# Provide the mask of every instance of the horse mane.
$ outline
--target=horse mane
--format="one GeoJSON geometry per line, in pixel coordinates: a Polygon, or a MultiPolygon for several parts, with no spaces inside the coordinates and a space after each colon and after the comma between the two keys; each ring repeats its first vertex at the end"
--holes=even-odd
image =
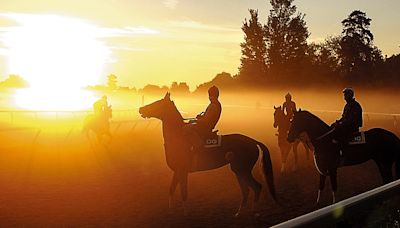
{"type": "Polygon", "coordinates": [[[177,108],[174,102],[175,101],[170,100],[170,102],[172,109],[173,110],[175,115],[176,115],[176,119],[183,124],[184,124],[184,120],[183,122],[184,119],[182,115],[177,108]]]}

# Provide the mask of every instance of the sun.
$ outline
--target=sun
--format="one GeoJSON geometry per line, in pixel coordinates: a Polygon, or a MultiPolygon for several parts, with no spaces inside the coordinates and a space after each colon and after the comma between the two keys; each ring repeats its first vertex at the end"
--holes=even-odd
{"type": "Polygon", "coordinates": [[[30,85],[29,89],[18,91],[15,98],[16,105],[27,109],[50,110],[73,110],[89,108],[94,99],[90,92],[84,91],[83,87],[98,83],[110,54],[109,48],[97,38],[97,27],[83,20],[67,17],[52,15],[9,14],[8,17],[16,21],[19,25],[13,28],[5,35],[5,44],[8,49],[8,67],[10,73],[21,75],[30,85]]]}

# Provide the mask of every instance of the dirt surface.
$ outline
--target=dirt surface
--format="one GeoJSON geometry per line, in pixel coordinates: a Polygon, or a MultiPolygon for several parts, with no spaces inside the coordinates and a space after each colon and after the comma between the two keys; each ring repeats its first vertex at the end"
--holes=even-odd
{"type": "MultiPolygon", "coordinates": [[[[178,189],[172,210],[168,210],[168,189],[172,173],[167,166],[165,161],[161,128],[158,121],[140,122],[134,129],[132,124],[112,125],[114,136],[112,143],[106,148],[96,142],[93,136],[88,140],[76,129],[66,138],[67,130],[62,134],[56,134],[43,130],[34,143],[35,131],[26,130],[14,131],[0,131],[1,146],[0,161],[0,227],[54,227],[63,226],[96,227],[102,226],[133,227],[266,227],[317,209],[315,203],[318,184],[318,175],[313,165],[312,159],[307,160],[303,148],[299,146],[299,168],[293,172],[293,154],[289,155],[286,173],[280,173],[280,154],[277,144],[276,130],[272,128],[272,111],[258,108],[230,110],[226,108],[223,113],[236,113],[232,116],[223,116],[218,128],[222,134],[243,133],[265,143],[271,151],[276,187],[280,205],[273,202],[257,167],[254,170],[255,176],[264,185],[262,198],[258,209],[261,215],[258,219],[246,214],[238,218],[233,217],[240,202],[240,191],[234,175],[227,166],[216,170],[194,173],[189,176],[189,214],[184,218],[180,205],[178,189]],[[249,112],[253,118],[246,118],[249,112]]],[[[382,184],[375,164],[370,162],[358,166],[342,168],[338,171],[338,186],[337,199],[342,200],[378,186],[382,184]]],[[[366,129],[375,126],[380,126],[392,130],[397,130],[390,118],[372,118],[367,121],[366,129]]],[[[331,200],[329,180],[322,196],[322,206],[330,204],[331,200]]],[[[336,118],[337,114],[326,115],[318,112],[329,122],[336,118]]]]}

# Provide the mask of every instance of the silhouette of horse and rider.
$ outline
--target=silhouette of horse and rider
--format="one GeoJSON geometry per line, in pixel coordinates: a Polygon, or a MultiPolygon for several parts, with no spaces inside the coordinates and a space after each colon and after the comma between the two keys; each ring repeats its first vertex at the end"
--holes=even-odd
{"type": "MultiPolygon", "coordinates": [[[[282,106],[276,107],[274,105],[274,125],[273,123],[274,128],[278,128],[278,145],[280,149],[281,153],[281,172],[284,173],[286,166],[286,162],[291,149],[293,150],[295,161],[293,168],[293,170],[296,170],[298,165],[298,157],[297,150],[300,140],[298,139],[293,142],[294,143],[289,143],[287,139],[290,126],[293,116],[296,111],[296,103],[293,101],[290,93],[287,93],[285,97],[285,101],[282,106]],[[285,113],[286,110],[286,115],[285,113]]],[[[304,146],[306,151],[307,161],[309,158],[309,148],[306,146],[304,146]]]]}
{"type": "MultiPolygon", "coordinates": [[[[261,190],[261,184],[255,180],[252,174],[252,170],[259,156],[259,146],[262,152],[263,171],[271,194],[275,200],[275,191],[272,165],[269,151],[264,144],[245,135],[237,134],[223,135],[219,137],[213,131],[221,115],[222,105],[218,100],[219,94],[218,88],[214,86],[208,90],[210,103],[205,112],[199,115],[187,123],[170,98],[169,92],[162,99],[140,108],[139,112],[143,118],[156,118],[162,120],[164,143],[167,165],[174,172],[169,191],[171,201],[177,185],[180,184],[184,210],[187,197],[187,179],[189,173],[205,170],[215,169],[228,164],[236,175],[242,192],[242,200],[236,215],[240,214],[243,207],[247,206],[249,187],[255,192],[254,203],[258,202],[261,190]]],[[[346,103],[343,113],[342,118],[330,126],[308,111],[296,111],[296,105],[291,99],[290,93],[286,97],[286,101],[282,107],[275,108],[275,120],[274,127],[278,127],[280,144],[284,141],[292,143],[299,139],[306,145],[306,149],[310,148],[314,153],[315,166],[320,173],[320,187],[318,192],[317,203],[320,199],[320,194],[324,187],[326,176],[330,176],[333,194],[333,203],[335,199],[335,193],[337,189],[336,171],[339,167],[359,164],[372,159],[377,164],[384,183],[394,180],[390,169],[395,164],[397,177],[400,177],[400,140],[396,135],[384,129],[376,128],[361,133],[357,130],[362,126],[362,107],[355,99],[353,89],[347,87],[343,92],[346,103]],[[283,122],[280,118],[286,119],[283,122]]]]}
{"type": "Polygon", "coordinates": [[[242,194],[242,199],[236,215],[240,215],[243,208],[247,206],[248,201],[249,187],[255,194],[253,207],[258,202],[260,195],[262,186],[254,177],[252,173],[253,168],[259,156],[259,148],[262,150],[262,156],[263,172],[267,182],[271,194],[275,200],[275,188],[273,178],[273,170],[269,151],[264,144],[245,135],[237,134],[222,135],[215,139],[216,134],[212,132],[220,117],[222,109],[218,100],[219,94],[218,88],[214,86],[208,90],[210,102],[205,112],[197,116],[196,120],[185,123],[182,116],[171,99],[168,92],[163,99],[140,108],[139,113],[145,118],[156,118],[162,120],[162,125],[166,158],[168,167],[174,172],[170,186],[170,206],[177,185],[180,184],[181,194],[184,212],[186,215],[187,185],[188,174],[194,172],[215,169],[230,164],[230,168],[236,175],[242,194]],[[215,143],[208,143],[210,137],[214,139],[215,143]]]}
{"type": "Polygon", "coordinates": [[[112,110],[111,105],[108,105],[107,96],[104,95],[98,100],[94,102],[93,107],[94,114],[90,114],[85,118],[84,123],[83,131],[86,135],[89,140],[89,133],[90,131],[94,132],[98,141],[98,142],[102,142],[103,136],[107,135],[109,139],[108,143],[110,143],[112,139],[112,136],[110,130],[110,120],[112,117],[112,110]]]}
{"type": "Polygon", "coordinates": [[[389,131],[379,128],[375,128],[359,133],[359,129],[362,125],[362,110],[361,105],[354,99],[354,90],[350,88],[345,88],[343,92],[346,103],[343,112],[342,117],[330,126],[325,123],[316,116],[307,111],[299,111],[294,113],[293,119],[288,136],[288,141],[293,142],[300,137],[308,145],[312,145],[314,152],[314,159],[316,168],[320,174],[320,184],[317,197],[317,203],[319,203],[321,192],[324,188],[326,176],[330,176],[332,189],[332,201],[335,202],[335,194],[337,190],[337,168],[360,164],[372,160],[376,163],[384,184],[393,181],[392,167],[395,165],[395,171],[397,178],[400,178],[400,140],[396,135],[389,131]]]}

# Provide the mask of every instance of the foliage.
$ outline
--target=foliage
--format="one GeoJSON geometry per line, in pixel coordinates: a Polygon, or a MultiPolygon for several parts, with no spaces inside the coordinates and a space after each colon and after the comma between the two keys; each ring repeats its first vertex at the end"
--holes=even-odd
{"type": "Polygon", "coordinates": [[[239,69],[240,79],[245,82],[253,82],[258,81],[266,76],[266,57],[267,53],[264,34],[265,34],[262,24],[258,20],[258,11],[250,9],[250,20],[245,19],[242,28],[243,33],[244,31],[244,42],[240,44],[242,54],[241,61],[241,65],[239,69]]]}

